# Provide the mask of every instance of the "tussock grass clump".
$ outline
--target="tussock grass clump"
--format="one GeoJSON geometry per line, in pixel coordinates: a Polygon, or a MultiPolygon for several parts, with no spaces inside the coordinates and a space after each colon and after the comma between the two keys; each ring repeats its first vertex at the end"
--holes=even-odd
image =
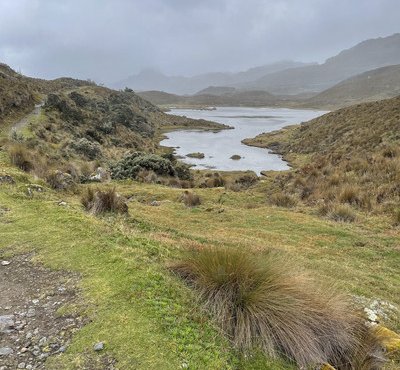
{"type": "Polygon", "coordinates": [[[117,194],[115,188],[110,189],[106,190],[93,190],[92,188],[88,188],[81,198],[81,203],[84,207],[86,211],[95,215],[103,214],[108,212],[119,213],[128,213],[128,207],[124,200],[121,196],[117,194]]]}
{"type": "Polygon", "coordinates": [[[395,226],[399,226],[400,224],[400,208],[396,210],[393,213],[392,220],[393,218],[393,225],[395,226]]]}
{"type": "Polygon", "coordinates": [[[32,160],[31,161],[32,156],[29,152],[23,145],[19,144],[13,144],[9,149],[9,154],[11,163],[22,170],[26,172],[27,172],[31,171],[34,167],[32,160]]]}
{"type": "Polygon", "coordinates": [[[172,270],[185,280],[198,294],[200,300],[215,319],[217,323],[238,349],[246,351],[252,348],[261,348],[265,354],[272,357],[283,356],[293,361],[301,368],[307,368],[328,362],[338,369],[373,369],[365,366],[371,359],[369,353],[376,348],[376,344],[364,322],[363,318],[355,312],[345,298],[332,289],[324,289],[293,267],[280,256],[271,252],[261,258],[243,250],[223,248],[205,248],[190,253],[181,261],[172,266],[172,270]]]}
{"type": "Polygon", "coordinates": [[[332,207],[332,208],[328,214],[328,218],[329,218],[334,221],[341,222],[354,222],[356,218],[356,215],[349,205],[337,205],[332,207]]]}
{"type": "Polygon", "coordinates": [[[201,204],[201,200],[199,196],[191,191],[185,190],[181,196],[181,201],[188,207],[193,207],[197,206],[201,204]]]}
{"type": "Polygon", "coordinates": [[[297,202],[297,200],[292,196],[287,194],[281,193],[276,193],[270,196],[269,202],[273,205],[275,205],[279,207],[292,208],[296,206],[297,202]]]}
{"type": "Polygon", "coordinates": [[[349,185],[346,185],[341,191],[339,195],[339,201],[342,203],[346,203],[354,205],[358,205],[362,202],[361,201],[359,197],[359,189],[353,186],[349,185]]]}

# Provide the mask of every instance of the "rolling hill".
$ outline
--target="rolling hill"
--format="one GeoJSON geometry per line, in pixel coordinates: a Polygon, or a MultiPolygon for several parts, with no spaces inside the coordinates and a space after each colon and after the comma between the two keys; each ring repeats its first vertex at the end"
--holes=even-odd
{"type": "Polygon", "coordinates": [[[252,82],[234,85],[236,87],[244,89],[258,89],[265,90],[274,94],[296,94],[310,91],[319,92],[331,87],[343,80],[366,71],[390,65],[400,64],[400,34],[398,33],[388,37],[366,40],[349,49],[343,51],[320,65],[314,65],[288,69],[274,73],[269,74],[252,82]]]}
{"type": "Polygon", "coordinates": [[[343,81],[338,84],[307,100],[304,104],[313,107],[322,107],[329,108],[350,105],[363,102],[380,100],[400,95],[400,65],[394,65],[380,68],[366,72],[343,81]]]}

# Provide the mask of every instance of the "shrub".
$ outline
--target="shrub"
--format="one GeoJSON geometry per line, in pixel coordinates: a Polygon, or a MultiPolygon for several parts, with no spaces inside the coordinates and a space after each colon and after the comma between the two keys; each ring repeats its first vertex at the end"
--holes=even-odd
{"type": "Polygon", "coordinates": [[[118,162],[110,166],[113,179],[126,179],[128,178],[135,179],[140,171],[145,170],[151,171],[158,175],[165,176],[177,176],[180,178],[185,179],[190,178],[190,173],[188,167],[182,164],[174,164],[168,159],[155,154],[149,154],[137,152],[130,154],[118,162]]]}
{"type": "Polygon", "coordinates": [[[92,142],[85,138],[81,138],[71,145],[76,152],[84,155],[88,158],[92,160],[100,156],[101,155],[101,151],[100,146],[96,143],[92,142]]]}
{"type": "Polygon", "coordinates": [[[185,190],[181,197],[181,201],[188,207],[194,207],[200,205],[201,203],[200,197],[196,194],[192,192],[185,190]]]}
{"type": "Polygon", "coordinates": [[[14,144],[9,150],[9,154],[11,163],[22,170],[27,172],[31,171],[34,167],[32,160],[31,161],[32,156],[24,146],[20,144],[14,144]]]}
{"type": "Polygon", "coordinates": [[[234,191],[238,191],[245,190],[249,188],[256,183],[259,179],[257,175],[253,172],[249,172],[235,178],[225,182],[225,187],[230,190],[234,191]]]}
{"type": "Polygon", "coordinates": [[[81,197],[81,202],[85,209],[87,211],[95,215],[101,214],[109,212],[120,213],[128,213],[128,207],[123,198],[116,193],[115,188],[110,189],[102,191],[98,189],[94,191],[92,188],[88,188],[85,194],[81,197]]]}
{"type": "Polygon", "coordinates": [[[378,348],[369,330],[364,324],[364,319],[355,312],[343,297],[331,288],[321,288],[290,265],[287,261],[275,254],[269,253],[261,258],[246,251],[233,248],[205,248],[189,253],[179,262],[172,266],[172,270],[185,280],[198,294],[199,299],[215,319],[217,323],[237,348],[246,351],[254,347],[260,347],[266,355],[273,357],[281,355],[292,360],[301,368],[313,368],[320,363],[329,363],[338,369],[364,369],[363,365],[369,358],[369,352],[378,348]]]}
{"type": "Polygon", "coordinates": [[[287,194],[281,193],[272,194],[269,200],[270,203],[279,207],[292,208],[297,205],[297,200],[292,196],[287,194]]]}
{"type": "Polygon", "coordinates": [[[332,209],[328,214],[328,218],[335,221],[340,222],[354,222],[356,218],[356,216],[353,210],[347,205],[337,205],[332,208],[332,209]]]}

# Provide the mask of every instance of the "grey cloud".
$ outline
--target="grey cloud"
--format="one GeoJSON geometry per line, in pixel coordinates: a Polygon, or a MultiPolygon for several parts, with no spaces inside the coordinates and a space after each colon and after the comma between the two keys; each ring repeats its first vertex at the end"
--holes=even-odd
{"type": "Polygon", "coordinates": [[[113,81],[138,72],[142,68],[153,67],[170,74],[192,74],[213,71],[235,71],[282,59],[291,59],[305,61],[322,61],[326,58],[365,39],[381,36],[386,36],[399,31],[398,20],[400,5],[398,0],[207,0],[200,1],[188,0],[78,0],[53,1],[49,0],[0,0],[0,61],[5,62],[29,75],[50,78],[66,75],[82,78],[91,78],[101,82],[113,81]]]}

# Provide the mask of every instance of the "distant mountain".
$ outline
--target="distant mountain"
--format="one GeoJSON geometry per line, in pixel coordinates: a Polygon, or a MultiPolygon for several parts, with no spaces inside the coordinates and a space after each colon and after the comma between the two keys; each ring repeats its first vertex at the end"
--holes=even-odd
{"type": "Polygon", "coordinates": [[[256,107],[267,106],[275,106],[284,104],[284,97],[277,97],[265,91],[248,91],[234,90],[230,93],[222,94],[221,95],[205,94],[197,94],[189,96],[181,96],[158,91],[152,91],[138,92],[138,95],[156,105],[166,105],[171,106],[175,105],[180,106],[195,107],[218,106],[252,106],[256,107]]]}
{"type": "Polygon", "coordinates": [[[234,87],[218,86],[210,86],[197,92],[195,95],[214,95],[218,96],[226,94],[234,93],[236,89],[234,87]]]}
{"type": "Polygon", "coordinates": [[[310,65],[305,63],[290,61],[281,61],[263,66],[252,68],[246,71],[237,73],[228,73],[220,72],[197,75],[192,77],[174,76],[167,76],[160,72],[152,69],[143,70],[139,74],[131,76],[126,79],[114,83],[111,87],[119,89],[127,87],[134,89],[136,91],[149,91],[153,90],[164,91],[181,95],[186,94],[193,94],[203,89],[213,86],[223,86],[248,82],[252,81],[268,74],[277,72],[285,69],[310,65]]]}
{"type": "Polygon", "coordinates": [[[305,104],[310,106],[321,107],[333,107],[346,106],[358,103],[372,101],[380,100],[400,95],[400,64],[398,65],[384,67],[365,72],[359,75],[355,76],[343,81],[336,85],[311,98],[306,100],[305,104]]]}
{"type": "Polygon", "coordinates": [[[288,69],[269,74],[252,82],[248,83],[236,84],[235,87],[244,89],[261,90],[265,90],[275,94],[295,94],[312,91],[319,92],[331,87],[343,80],[366,71],[390,65],[400,64],[400,33],[391,36],[364,41],[349,49],[343,51],[337,55],[327,60],[324,64],[318,65],[314,65],[288,69]]]}

